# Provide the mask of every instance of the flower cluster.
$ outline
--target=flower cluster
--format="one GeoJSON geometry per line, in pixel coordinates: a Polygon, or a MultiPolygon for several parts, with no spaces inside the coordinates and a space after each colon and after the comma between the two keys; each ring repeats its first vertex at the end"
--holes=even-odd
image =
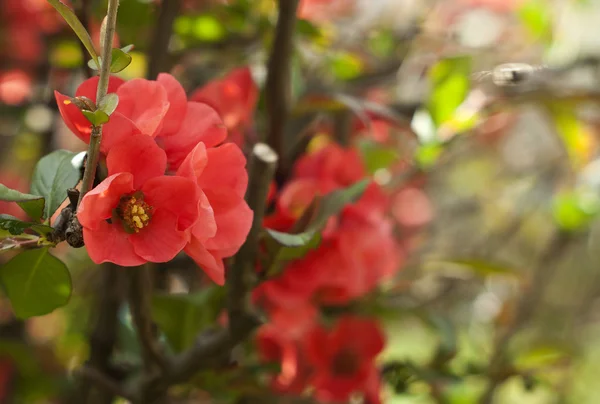
{"type": "MultiPolygon", "coordinates": [[[[78,218],[83,227],[84,239],[90,257],[95,263],[110,262],[125,266],[133,266],[149,262],[167,262],[183,250],[218,284],[224,284],[224,270],[223,259],[235,254],[247,236],[253,215],[244,200],[248,180],[245,168],[246,160],[239,147],[232,143],[224,143],[228,132],[216,111],[204,103],[188,101],[184,90],[174,77],[168,74],[160,74],[157,80],[135,79],[127,82],[111,76],[108,92],[119,95],[119,103],[107,124],[103,125],[103,136],[100,148],[105,157],[109,176],[85,196],[78,211],[78,218]]],[[[80,110],[65,95],[55,92],[60,112],[67,126],[83,141],[90,142],[91,126],[80,110]]],[[[83,82],[76,91],[76,96],[84,96],[95,102],[98,77],[83,82]]]]}
{"type": "MultiPolygon", "coordinates": [[[[281,391],[299,393],[309,386],[313,386],[319,399],[326,401],[345,401],[354,392],[363,392],[370,402],[378,402],[379,379],[374,360],[383,347],[383,335],[376,322],[351,316],[342,317],[332,329],[319,326],[317,306],[342,306],[373,291],[381,282],[392,277],[401,266],[402,254],[392,234],[392,223],[386,216],[391,201],[376,183],[372,182],[357,203],[346,206],[338,217],[330,218],[323,232],[320,246],[301,259],[292,261],[278,277],[265,282],[255,290],[254,300],[268,311],[272,322],[261,329],[258,336],[258,344],[266,360],[279,360],[282,364],[282,372],[273,383],[281,391]],[[294,318],[294,326],[284,324],[294,318]]],[[[357,151],[329,143],[297,160],[293,180],[286,184],[277,197],[275,213],[265,219],[265,227],[288,232],[315,197],[352,185],[367,175],[357,151]]]]}

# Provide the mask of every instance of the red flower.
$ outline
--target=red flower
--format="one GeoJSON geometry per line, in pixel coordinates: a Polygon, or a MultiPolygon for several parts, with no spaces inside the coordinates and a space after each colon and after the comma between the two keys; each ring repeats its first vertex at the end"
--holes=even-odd
{"type": "Polygon", "coordinates": [[[242,67],[234,70],[221,79],[212,81],[192,93],[190,100],[207,104],[216,110],[222,118],[225,125],[229,131],[229,139],[235,143],[241,146],[243,139],[243,130],[252,123],[252,118],[258,99],[258,88],[255,83],[248,67],[242,67]]]}
{"type": "Polygon", "coordinates": [[[376,321],[348,316],[340,319],[332,330],[327,330],[321,327],[316,327],[307,336],[306,345],[308,358],[316,370],[312,379],[317,399],[328,402],[335,401],[347,401],[351,393],[362,391],[373,384],[373,375],[376,357],[383,349],[385,343],[383,334],[376,321]]]}
{"type": "MultiPolygon", "coordinates": [[[[149,136],[138,135],[129,138],[114,146],[107,156],[108,177],[83,198],[77,216],[83,227],[84,240],[91,259],[96,263],[111,262],[124,266],[135,266],[148,262],[167,262],[183,249],[189,240],[189,229],[198,220],[198,191],[194,181],[186,178],[164,176],[166,165],[166,155],[149,136]]],[[[211,219],[203,217],[207,222],[211,219]]]]}
{"type": "Polygon", "coordinates": [[[248,177],[245,168],[246,160],[239,147],[231,143],[207,149],[204,143],[200,142],[187,156],[177,171],[177,175],[191,179],[196,183],[201,191],[198,206],[199,215],[201,219],[206,217],[191,228],[192,235],[189,244],[185,247],[185,251],[209,276],[216,284],[223,285],[225,280],[223,258],[230,257],[237,252],[245,240],[252,222],[253,213],[245,202],[244,197],[248,183],[248,177]]]}

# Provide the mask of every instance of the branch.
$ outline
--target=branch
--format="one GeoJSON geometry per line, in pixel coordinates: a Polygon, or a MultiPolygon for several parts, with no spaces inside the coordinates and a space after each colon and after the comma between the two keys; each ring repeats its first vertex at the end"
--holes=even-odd
{"type": "MultiPolygon", "coordinates": [[[[100,104],[101,101],[107,93],[110,75],[110,67],[112,59],[112,45],[116,27],[116,19],[119,0],[109,0],[106,21],[105,37],[103,39],[103,46],[101,60],[100,75],[97,90],[96,104],[100,104]]],[[[79,204],[87,192],[92,188],[96,170],[98,164],[100,151],[100,145],[102,137],[102,126],[93,126],[92,128],[89,146],[88,145],[86,168],[84,173],[79,201],[79,204]]]]}
{"type": "Polygon", "coordinates": [[[171,0],[167,1],[162,1],[157,22],[152,37],[151,45],[148,51],[148,69],[146,79],[154,80],[160,72],[168,70],[166,67],[168,59],[168,48],[171,36],[174,20],[180,11],[181,5],[181,0],[171,0]]]}
{"type": "Polygon", "coordinates": [[[480,404],[491,404],[496,390],[511,374],[506,368],[505,353],[509,343],[512,338],[525,324],[531,317],[537,305],[541,300],[545,289],[544,286],[553,274],[557,266],[558,261],[563,257],[565,252],[573,239],[571,235],[563,232],[556,233],[544,250],[536,266],[533,271],[529,284],[530,288],[523,293],[519,301],[512,321],[500,335],[495,345],[488,369],[490,380],[487,388],[479,401],[480,404]]]}
{"type": "Polygon", "coordinates": [[[157,340],[151,315],[151,296],[153,289],[150,269],[146,264],[137,268],[131,268],[130,273],[129,298],[130,310],[137,333],[141,348],[144,365],[147,372],[150,373],[155,369],[156,365],[161,369],[166,366],[166,361],[157,340]]]}
{"type": "Polygon", "coordinates": [[[122,387],[119,383],[112,379],[104,373],[92,368],[84,366],[76,370],[75,373],[80,379],[88,381],[96,386],[96,387],[105,392],[106,396],[110,397],[108,403],[111,403],[114,397],[121,397],[131,401],[132,399],[122,387]]]}
{"type": "Polygon", "coordinates": [[[293,37],[296,20],[296,11],[300,0],[278,0],[279,12],[274,41],[268,61],[268,72],[265,87],[265,97],[268,124],[267,137],[267,142],[279,156],[283,156],[283,144],[284,129],[290,108],[291,98],[291,83],[290,79],[291,69],[291,61],[293,46],[293,37]]]}
{"type": "Polygon", "coordinates": [[[249,175],[250,179],[246,199],[249,206],[254,213],[252,225],[247,238],[237,254],[232,268],[227,274],[228,296],[228,313],[230,330],[233,336],[238,330],[238,318],[243,318],[244,314],[249,313],[249,293],[252,286],[252,276],[255,271],[255,266],[259,245],[259,238],[263,220],[269,186],[273,178],[277,166],[278,156],[269,146],[263,143],[257,143],[253,149],[250,164],[249,175]]]}

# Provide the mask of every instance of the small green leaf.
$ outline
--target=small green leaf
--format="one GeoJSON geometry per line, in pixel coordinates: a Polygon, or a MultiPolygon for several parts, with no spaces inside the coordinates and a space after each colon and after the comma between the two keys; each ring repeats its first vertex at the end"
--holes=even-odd
{"type": "Polygon", "coordinates": [[[110,93],[105,96],[100,102],[98,108],[103,111],[109,116],[114,112],[118,105],[119,99],[117,94],[115,93],[110,93]]]}
{"type": "Polygon", "coordinates": [[[309,225],[306,230],[309,231],[320,231],[326,224],[328,219],[332,216],[339,214],[344,207],[357,201],[362,196],[370,182],[370,179],[364,179],[346,188],[334,191],[324,196],[318,209],[314,220],[309,225]]]}
{"type": "MultiPolygon", "coordinates": [[[[90,69],[98,71],[100,68],[96,61],[94,59],[90,59],[89,61],[88,59],[87,65],[90,69]]],[[[98,62],[101,62],[101,58],[99,56],[98,58],[98,62]]]]}
{"type": "Polygon", "coordinates": [[[363,69],[363,61],[357,56],[351,53],[345,52],[340,52],[332,57],[331,64],[331,68],[333,73],[338,79],[343,80],[349,80],[358,77],[362,73],[363,69]]]}
{"type": "Polygon", "coordinates": [[[299,19],[296,24],[296,29],[300,35],[312,40],[317,39],[321,36],[321,32],[319,28],[314,24],[308,20],[304,19],[299,19]]]}
{"type": "Polygon", "coordinates": [[[441,61],[434,65],[429,71],[429,75],[432,85],[432,91],[427,102],[427,108],[430,113],[433,120],[437,127],[451,119],[459,106],[465,99],[468,93],[470,86],[471,60],[470,57],[453,57],[441,61]]]}
{"type": "Polygon", "coordinates": [[[363,139],[359,142],[358,146],[361,151],[362,158],[369,173],[372,174],[381,169],[389,168],[394,162],[398,160],[399,156],[396,150],[384,147],[376,142],[368,139],[363,139]]]}
{"type": "Polygon", "coordinates": [[[302,258],[311,250],[315,249],[320,245],[321,239],[320,233],[313,231],[296,234],[292,234],[284,233],[269,229],[265,229],[271,238],[280,245],[276,248],[277,254],[274,260],[275,262],[282,261],[288,261],[302,258]]]}
{"type": "Polygon", "coordinates": [[[111,64],[110,69],[111,73],[116,73],[120,72],[130,65],[132,59],[131,55],[118,48],[114,48],[112,51],[111,64]]]}
{"type": "Polygon", "coordinates": [[[80,173],[78,169],[71,161],[78,154],[64,150],[57,150],[45,156],[37,163],[32,179],[31,192],[42,195],[46,198],[46,202],[44,218],[50,218],[67,197],[66,190],[75,187],[80,178],[80,173]]]}
{"type": "Polygon", "coordinates": [[[595,137],[594,131],[578,118],[578,112],[575,107],[556,102],[552,103],[550,102],[545,104],[550,112],[558,133],[562,141],[571,161],[575,168],[580,168],[591,156],[591,152],[595,137]]]}
{"type": "Polygon", "coordinates": [[[91,124],[95,126],[99,126],[109,121],[109,115],[107,115],[104,111],[100,110],[92,111],[94,112],[87,110],[83,110],[81,111],[86,118],[91,124]]]}
{"type": "Polygon", "coordinates": [[[545,42],[550,42],[552,38],[552,18],[546,2],[539,0],[528,0],[521,4],[516,13],[533,38],[540,39],[545,42]]]}
{"type": "Polygon", "coordinates": [[[27,229],[31,229],[37,232],[42,235],[45,235],[53,231],[52,227],[34,223],[30,222],[26,222],[22,221],[15,217],[8,215],[4,214],[0,214],[0,229],[9,231],[10,235],[19,235],[23,233],[27,229]]]}
{"type": "Polygon", "coordinates": [[[224,38],[227,32],[227,31],[221,22],[215,16],[206,14],[208,15],[201,15],[196,18],[193,24],[193,33],[196,38],[202,41],[211,42],[215,42],[220,40],[224,38]]]}
{"type": "Polygon", "coordinates": [[[122,51],[125,53],[129,53],[130,51],[134,49],[134,45],[133,44],[129,44],[129,45],[122,47],[121,50],[122,51]]]}
{"type": "Polygon", "coordinates": [[[98,58],[93,43],[89,34],[86,30],[73,11],[68,7],[58,0],[47,0],[61,15],[64,19],[74,31],[89,53],[91,57],[95,60],[97,65],[99,65],[98,58]]]}
{"type": "Polygon", "coordinates": [[[209,287],[198,292],[190,294],[162,294],[153,296],[152,303],[152,317],[166,337],[170,345],[174,351],[179,352],[192,345],[198,332],[208,325],[213,324],[219,313],[220,301],[223,297],[223,288],[215,287],[209,287]]]}
{"type": "Polygon", "coordinates": [[[4,201],[15,202],[28,214],[31,219],[38,220],[43,216],[45,201],[43,196],[34,195],[21,193],[21,192],[8,188],[4,185],[0,183],[0,200],[4,201]]]}
{"type": "Polygon", "coordinates": [[[431,167],[435,164],[442,153],[443,147],[440,143],[431,143],[420,145],[415,154],[415,159],[420,168],[426,169],[431,167]]]}
{"type": "Polygon", "coordinates": [[[13,308],[16,316],[20,318],[25,318],[47,314],[59,307],[64,306],[69,300],[72,288],[70,274],[65,264],[49,253],[48,248],[37,249],[24,251],[16,256],[0,268],[0,282],[4,288],[13,308]]]}
{"type": "Polygon", "coordinates": [[[556,196],[553,203],[553,212],[554,220],[560,228],[566,231],[578,231],[587,228],[591,222],[597,215],[600,211],[600,201],[595,193],[587,192],[565,192],[556,196]]]}

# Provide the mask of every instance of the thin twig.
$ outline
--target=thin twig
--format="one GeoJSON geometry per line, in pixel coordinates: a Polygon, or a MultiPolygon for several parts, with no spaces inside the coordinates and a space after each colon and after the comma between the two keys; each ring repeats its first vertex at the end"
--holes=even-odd
{"type": "Polygon", "coordinates": [[[265,97],[268,124],[267,137],[267,142],[279,156],[283,157],[283,139],[285,126],[290,109],[291,97],[291,61],[293,49],[293,37],[296,20],[296,11],[300,0],[278,0],[279,12],[274,40],[268,62],[268,70],[265,88],[265,97]]]}
{"type": "Polygon", "coordinates": [[[154,324],[151,317],[151,296],[153,289],[152,285],[151,270],[146,264],[137,268],[131,268],[130,273],[129,298],[130,310],[137,333],[141,348],[144,365],[147,372],[150,373],[156,369],[156,365],[160,370],[166,366],[166,360],[158,342],[154,328],[154,324]]]}
{"type": "Polygon", "coordinates": [[[104,373],[96,369],[84,366],[78,369],[75,373],[80,379],[88,381],[94,385],[100,390],[104,391],[111,399],[107,402],[112,402],[112,397],[120,397],[131,401],[132,399],[119,383],[112,379],[104,373]]]}
{"type": "Polygon", "coordinates": [[[174,21],[181,7],[181,0],[170,0],[168,1],[162,1],[160,7],[158,17],[152,37],[151,45],[148,50],[148,64],[147,79],[154,80],[159,73],[167,70],[168,56],[168,48],[172,33],[172,29],[174,21]]]}
{"type": "Polygon", "coordinates": [[[505,354],[511,339],[525,324],[531,317],[542,297],[545,290],[544,286],[557,268],[557,263],[564,255],[573,238],[570,234],[563,232],[556,233],[550,242],[544,250],[533,272],[529,283],[530,288],[523,293],[519,301],[513,318],[510,324],[505,328],[496,341],[488,369],[489,383],[479,402],[481,404],[490,404],[497,388],[511,375],[510,369],[506,369],[505,354]]]}
{"type": "MultiPolygon", "coordinates": [[[[103,46],[101,60],[100,75],[97,89],[96,104],[99,104],[107,93],[110,75],[110,66],[112,59],[112,45],[116,27],[116,19],[119,0],[109,0],[106,21],[106,27],[105,36],[103,40],[103,46]]],[[[87,162],[82,182],[81,193],[79,199],[79,204],[87,192],[92,188],[100,153],[100,145],[102,137],[102,126],[93,126],[87,153],[87,162]]]]}
{"type": "Polygon", "coordinates": [[[238,327],[238,318],[242,318],[244,313],[249,313],[249,293],[252,286],[252,276],[255,272],[255,264],[259,246],[259,238],[263,220],[269,186],[273,178],[277,166],[278,156],[269,146],[263,143],[257,143],[253,149],[250,164],[249,185],[246,197],[247,203],[254,213],[252,225],[247,238],[235,258],[234,264],[227,274],[228,298],[228,311],[230,331],[235,335],[238,327]]]}

